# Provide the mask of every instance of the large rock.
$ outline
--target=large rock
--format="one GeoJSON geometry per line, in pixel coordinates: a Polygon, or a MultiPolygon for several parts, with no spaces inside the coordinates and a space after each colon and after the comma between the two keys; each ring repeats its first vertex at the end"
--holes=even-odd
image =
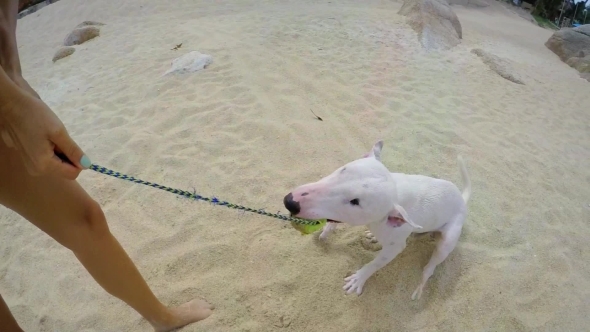
{"type": "Polygon", "coordinates": [[[545,44],[545,46],[559,56],[561,60],[565,62],[572,57],[579,56],[580,52],[586,55],[590,55],[590,24],[584,25],[574,28],[563,28],[557,31],[549,38],[545,44]]]}
{"type": "Polygon", "coordinates": [[[64,46],[69,46],[78,45],[83,43],[100,35],[100,29],[95,26],[86,26],[74,29],[64,40],[64,46]]]}
{"type": "Polygon", "coordinates": [[[462,37],[462,28],[457,16],[451,8],[449,4],[446,0],[405,0],[398,14],[407,17],[407,23],[417,32],[422,46],[428,50],[444,50],[449,49],[459,44],[462,37]]]}

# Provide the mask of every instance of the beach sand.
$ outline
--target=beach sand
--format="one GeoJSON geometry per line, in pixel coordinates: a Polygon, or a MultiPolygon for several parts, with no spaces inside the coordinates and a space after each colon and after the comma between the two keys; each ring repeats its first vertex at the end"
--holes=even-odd
{"type": "MultiPolygon", "coordinates": [[[[458,247],[435,272],[419,301],[409,300],[435,245],[429,237],[411,238],[405,251],[368,281],[362,297],[343,295],[343,278],[371,260],[376,252],[362,240],[365,227],[340,227],[324,245],[318,242],[317,235],[303,236],[281,220],[183,199],[162,191],[85,170],[78,180],[103,207],[111,228],[158,297],[171,306],[201,296],[217,307],[209,319],[186,327],[181,331],[376,331],[588,331],[590,305],[590,84],[543,45],[552,33],[500,7],[473,9],[454,6],[463,28],[463,43],[449,51],[429,54],[422,49],[415,34],[397,13],[402,3],[385,1],[174,1],[62,0],[18,21],[18,43],[25,77],[60,118],[94,163],[146,180],[251,207],[286,213],[281,200],[293,187],[315,180],[367,152],[377,139],[384,139],[383,161],[390,170],[446,178],[463,188],[457,163],[457,153],[465,157],[473,188],[469,214],[458,247]],[[51,60],[67,33],[84,20],[101,21],[100,36],[81,45],[74,54],[53,64],[51,60]],[[213,64],[193,74],[163,76],[172,60],[193,50],[213,56],[213,64]],[[493,73],[471,49],[480,48],[507,60],[525,85],[514,84],[493,73]],[[324,119],[316,120],[310,109],[324,119]]],[[[149,324],[124,303],[102,291],[70,252],[14,213],[0,207],[0,291],[25,331],[150,331],[149,324]]]]}

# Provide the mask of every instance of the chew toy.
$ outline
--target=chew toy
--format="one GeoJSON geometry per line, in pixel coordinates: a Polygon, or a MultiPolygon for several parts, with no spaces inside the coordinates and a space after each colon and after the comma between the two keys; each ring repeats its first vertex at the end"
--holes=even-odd
{"type": "Polygon", "coordinates": [[[292,227],[299,231],[302,235],[307,235],[311,234],[320,229],[327,223],[327,219],[320,219],[315,221],[319,222],[319,223],[315,225],[311,225],[299,224],[292,221],[291,222],[292,227]]]}

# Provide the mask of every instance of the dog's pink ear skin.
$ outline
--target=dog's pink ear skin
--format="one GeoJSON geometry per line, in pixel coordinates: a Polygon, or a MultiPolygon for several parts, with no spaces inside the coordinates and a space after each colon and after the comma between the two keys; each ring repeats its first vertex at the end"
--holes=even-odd
{"type": "Polygon", "coordinates": [[[388,218],[387,223],[390,227],[396,228],[402,226],[405,222],[405,220],[401,217],[394,216],[390,215],[388,218]]]}
{"type": "Polygon", "coordinates": [[[412,227],[420,229],[422,227],[416,224],[410,219],[408,214],[402,206],[395,204],[394,208],[388,217],[387,224],[393,227],[399,227],[407,223],[411,225],[412,227]]]}

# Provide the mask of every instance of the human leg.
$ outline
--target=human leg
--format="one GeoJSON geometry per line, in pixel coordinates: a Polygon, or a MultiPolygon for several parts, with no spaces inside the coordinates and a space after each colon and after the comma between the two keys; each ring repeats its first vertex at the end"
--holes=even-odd
{"type": "MultiPolygon", "coordinates": [[[[130,305],[152,324],[157,331],[167,331],[208,317],[211,313],[211,305],[199,300],[195,300],[170,310],[157,300],[124,250],[110,232],[101,208],[75,181],[70,181],[54,176],[45,176],[33,177],[29,175],[17,151],[9,149],[0,141],[0,203],[24,217],[73,252],[92,276],[106,291],[130,305]]],[[[21,88],[37,98],[37,94],[23,78],[16,41],[16,28],[18,0],[0,1],[0,65],[5,73],[21,88]]],[[[18,109],[17,100],[2,100],[13,104],[18,109]]],[[[10,313],[5,305],[5,312],[10,313]]]]}
{"type": "Polygon", "coordinates": [[[16,39],[16,31],[18,8],[18,0],[2,0],[0,3],[0,65],[11,79],[20,87],[34,96],[40,98],[37,93],[22,76],[22,70],[19,57],[16,39]]]}
{"type": "Polygon", "coordinates": [[[165,331],[204,319],[212,313],[210,305],[200,300],[194,300],[178,307],[170,309],[163,305],[154,295],[127,254],[110,232],[102,209],[84,190],[77,182],[54,177],[45,176],[33,177],[28,174],[16,152],[0,144],[0,184],[0,203],[19,214],[67,248],[71,250],[96,281],[109,293],[125,302],[137,311],[159,331],[165,331]]]}
{"type": "Polygon", "coordinates": [[[18,324],[13,316],[4,300],[0,294],[0,331],[11,332],[23,332],[23,331],[18,324]]]}

